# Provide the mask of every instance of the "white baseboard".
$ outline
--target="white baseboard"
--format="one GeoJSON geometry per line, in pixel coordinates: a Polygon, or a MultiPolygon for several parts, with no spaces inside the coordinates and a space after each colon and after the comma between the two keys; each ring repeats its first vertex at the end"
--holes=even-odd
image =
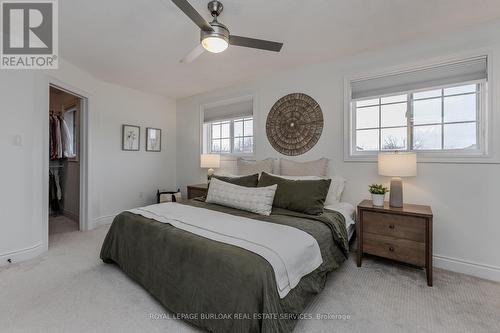
{"type": "Polygon", "coordinates": [[[91,229],[97,228],[97,227],[105,225],[108,225],[112,223],[117,214],[112,215],[103,216],[96,218],[93,221],[93,226],[92,224],[91,229]]]}
{"type": "Polygon", "coordinates": [[[41,242],[31,247],[9,252],[4,254],[0,254],[0,267],[3,266],[19,262],[28,260],[34,258],[38,256],[47,250],[41,242]],[[10,263],[9,261],[10,258],[10,263]]]}
{"type": "Polygon", "coordinates": [[[444,269],[477,277],[489,280],[500,282],[500,267],[477,263],[472,262],[460,259],[454,258],[438,255],[434,255],[433,258],[434,263],[434,267],[444,269]]]}

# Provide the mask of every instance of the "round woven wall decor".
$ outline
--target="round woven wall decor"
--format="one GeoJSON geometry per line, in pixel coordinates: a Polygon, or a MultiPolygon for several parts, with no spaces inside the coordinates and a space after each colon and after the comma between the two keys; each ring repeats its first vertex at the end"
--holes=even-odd
{"type": "Polygon", "coordinates": [[[320,106],[314,99],[307,95],[302,93],[293,93],[280,98],[272,107],[266,121],[266,133],[269,141],[275,150],[287,156],[295,156],[303,154],[311,149],[318,141],[321,135],[323,127],[323,115],[320,106]]]}

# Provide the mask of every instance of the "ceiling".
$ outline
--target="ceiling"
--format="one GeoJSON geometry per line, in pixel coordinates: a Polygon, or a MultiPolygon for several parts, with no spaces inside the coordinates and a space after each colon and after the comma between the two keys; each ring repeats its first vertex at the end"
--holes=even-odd
{"type": "MultiPolygon", "coordinates": [[[[288,68],[325,61],[405,41],[476,24],[500,17],[500,0],[314,0],[222,0],[225,9],[219,20],[228,26],[231,32],[238,35],[285,42],[281,54],[233,46],[220,54],[205,53],[190,64],[179,63],[180,59],[199,43],[199,29],[169,0],[149,0],[145,1],[129,0],[65,0],[59,2],[60,20],[60,51],[63,58],[103,80],[149,92],[157,93],[173,98],[179,98],[208,91],[262,75],[268,75],[288,68]]],[[[191,4],[208,20],[210,16],[206,7],[208,0],[190,0],[191,4]]]]}

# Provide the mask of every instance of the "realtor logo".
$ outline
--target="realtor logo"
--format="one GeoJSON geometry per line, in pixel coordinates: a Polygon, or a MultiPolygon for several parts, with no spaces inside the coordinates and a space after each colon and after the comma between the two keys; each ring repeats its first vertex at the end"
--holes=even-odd
{"type": "Polygon", "coordinates": [[[58,66],[57,0],[50,0],[12,1],[6,0],[1,2],[0,18],[1,16],[0,68],[5,69],[56,69],[58,66]]]}

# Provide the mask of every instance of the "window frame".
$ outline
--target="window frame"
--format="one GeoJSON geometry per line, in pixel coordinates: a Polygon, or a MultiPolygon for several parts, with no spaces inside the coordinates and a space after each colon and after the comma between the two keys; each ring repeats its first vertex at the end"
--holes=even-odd
{"type": "Polygon", "coordinates": [[[411,118],[409,122],[414,120],[414,108],[410,107],[415,100],[414,98],[414,94],[420,92],[439,89],[442,90],[442,96],[418,99],[417,101],[441,98],[441,122],[416,125],[412,123],[409,132],[411,135],[411,143],[413,146],[413,128],[423,126],[441,125],[441,149],[411,149],[415,152],[431,153],[429,152],[440,153],[444,153],[461,154],[481,156],[485,154],[485,145],[486,139],[483,133],[484,124],[483,123],[485,108],[488,91],[487,92],[488,87],[486,79],[461,82],[457,84],[452,84],[416,90],[411,92],[408,104],[411,114],[410,113],[411,118]],[[465,124],[467,123],[476,123],[476,142],[479,148],[477,149],[445,149],[444,130],[445,125],[450,124],[465,124]],[[452,97],[469,95],[476,94],[476,119],[473,121],[456,121],[446,122],[444,119],[444,113],[445,109],[444,105],[446,97],[452,97]],[[479,90],[473,93],[465,93],[445,95],[444,90],[448,88],[470,85],[477,85],[479,90]]]}
{"type": "MultiPolygon", "coordinates": [[[[210,122],[203,123],[203,127],[206,128],[206,138],[207,142],[206,147],[206,153],[220,154],[222,156],[252,157],[255,153],[255,119],[253,115],[251,116],[243,116],[227,118],[217,120],[210,122]],[[252,119],[252,136],[246,135],[243,128],[243,132],[244,136],[237,136],[240,138],[252,137],[252,152],[234,152],[234,142],[235,138],[234,133],[234,122],[237,120],[242,120],[243,126],[244,128],[244,123],[245,119],[252,119]],[[213,139],[212,134],[212,125],[215,123],[227,123],[228,121],[230,124],[230,152],[216,152],[212,151],[212,141],[218,139],[213,139]]],[[[206,144],[202,143],[202,147],[206,144]]]]}
{"type": "MultiPolygon", "coordinates": [[[[410,118],[407,117],[406,125],[396,126],[382,126],[381,107],[387,105],[402,104],[405,102],[394,102],[382,104],[381,99],[388,97],[396,96],[400,95],[408,95],[407,93],[401,92],[402,93],[390,94],[365,98],[360,99],[351,101],[351,115],[352,120],[351,137],[351,148],[354,153],[353,155],[369,155],[383,151],[388,152],[392,150],[381,150],[382,141],[381,130],[384,129],[389,129],[406,128],[407,134],[407,142],[406,144],[408,148],[399,150],[397,151],[409,151],[410,143],[408,139],[410,136],[410,118]],[[358,129],[356,127],[357,120],[356,115],[356,109],[355,103],[359,101],[370,100],[373,99],[378,99],[380,103],[371,105],[363,106],[366,107],[379,106],[379,112],[378,117],[379,127],[370,127],[358,129]],[[356,148],[356,142],[355,138],[358,130],[379,130],[378,140],[378,144],[379,150],[358,151],[356,148]]],[[[407,102],[406,100],[407,108],[407,115],[410,109],[410,98],[407,96],[407,102]]]]}
{"type": "MultiPolygon", "coordinates": [[[[493,62],[497,60],[491,49],[481,49],[470,52],[464,52],[454,57],[442,57],[429,61],[403,65],[399,65],[380,70],[355,74],[347,74],[344,78],[344,108],[342,113],[343,121],[343,152],[345,162],[377,162],[378,152],[357,152],[353,150],[353,121],[352,117],[351,84],[358,81],[404,73],[422,69],[429,69],[437,66],[456,63],[468,58],[487,57],[487,78],[481,93],[480,101],[481,105],[479,117],[480,127],[478,133],[481,146],[479,150],[413,150],[418,154],[418,163],[451,163],[466,164],[470,163],[477,164],[500,164],[500,145],[496,141],[500,140],[500,136],[495,130],[500,128],[500,117],[495,117],[493,111],[500,99],[500,95],[496,90],[496,78],[493,74],[493,62]]],[[[421,90],[429,90],[434,87],[430,87],[421,90]]]]}
{"type": "Polygon", "coordinates": [[[208,142],[207,147],[208,153],[225,154],[232,153],[233,149],[232,141],[233,135],[233,120],[229,119],[222,119],[206,123],[208,126],[207,138],[208,142]],[[215,140],[219,140],[222,149],[222,140],[229,140],[230,152],[224,152],[220,151],[216,152],[212,150],[212,145],[215,140]],[[213,138],[213,126],[217,123],[220,127],[220,138],[213,138]],[[222,126],[228,124],[229,124],[229,137],[222,137],[222,126]]]}
{"type": "Polygon", "coordinates": [[[255,149],[254,140],[254,119],[253,115],[251,116],[250,116],[235,118],[231,121],[231,138],[232,146],[231,144],[232,153],[233,155],[237,154],[250,156],[249,155],[254,155],[254,147],[255,149]],[[252,139],[252,151],[250,152],[239,152],[235,153],[234,150],[234,145],[235,139],[242,139],[244,145],[244,142],[245,138],[249,138],[251,137],[252,139]],[[237,121],[241,121],[242,125],[242,136],[235,136],[234,129],[236,120],[237,121]],[[251,119],[252,125],[252,131],[251,135],[246,135],[245,128],[245,122],[249,122],[249,119],[251,119]]]}
{"type": "Polygon", "coordinates": [[[483,128],[483,119],[485,119],[485,103],[487,95],[487,80],[483,79],[438,86],[433,86],[426,88],[363,98],[350,101],[350,116],[351,120],[350,133],[350,142],[351,156],[368,156],[384,152],[396,151],[387,149],[382,150],[382,139],[380,133],[378,146],[380,150],[362,151],[356,150],[356,132],[359,130],[381,129],[402,128],[406,127],[407,137],[406,149],[398,149],[398,151],[410,151],[423,154],[448,156],[452,155],[457,156],[483,156],[485,153],[485,139],[483,128]],[[407,120],[406,125],[398,126],[382,126],[381,119],[381,110],[379,110],[379,127],[365,128],[360,129],[356,128],[356,102],[375,99],[379,99],[379,103],[372,105],[380,108],[384,105],[401,104],[405,102],[395,102],[383,104],[380,99],[400,95],[407,95],[407,120]],[[422,100],[441,99],[441,122],[415,125],[413,121],[414,107],[413,109],[414,95],[415,93],[433,90],[442,90],[453,87],[471,85],[473,84],[478,85],[479,90],[474,93],[465,93],[446,95],[421,99],[416,100],[422,100]],[[476,141],[478,145],[479,149],[444,149],[444,125],[456,123],[476,123],[476,141]],[[476,120],[472,121],[444,122],[444,103],[445,97],[471,95],[476,93],[476,120]],[[442,149],[413,149],[413,133],[415,127],[426,126],[432,125],[440,125],[442,129],[441,132],[441,143],[442,149]]]}

